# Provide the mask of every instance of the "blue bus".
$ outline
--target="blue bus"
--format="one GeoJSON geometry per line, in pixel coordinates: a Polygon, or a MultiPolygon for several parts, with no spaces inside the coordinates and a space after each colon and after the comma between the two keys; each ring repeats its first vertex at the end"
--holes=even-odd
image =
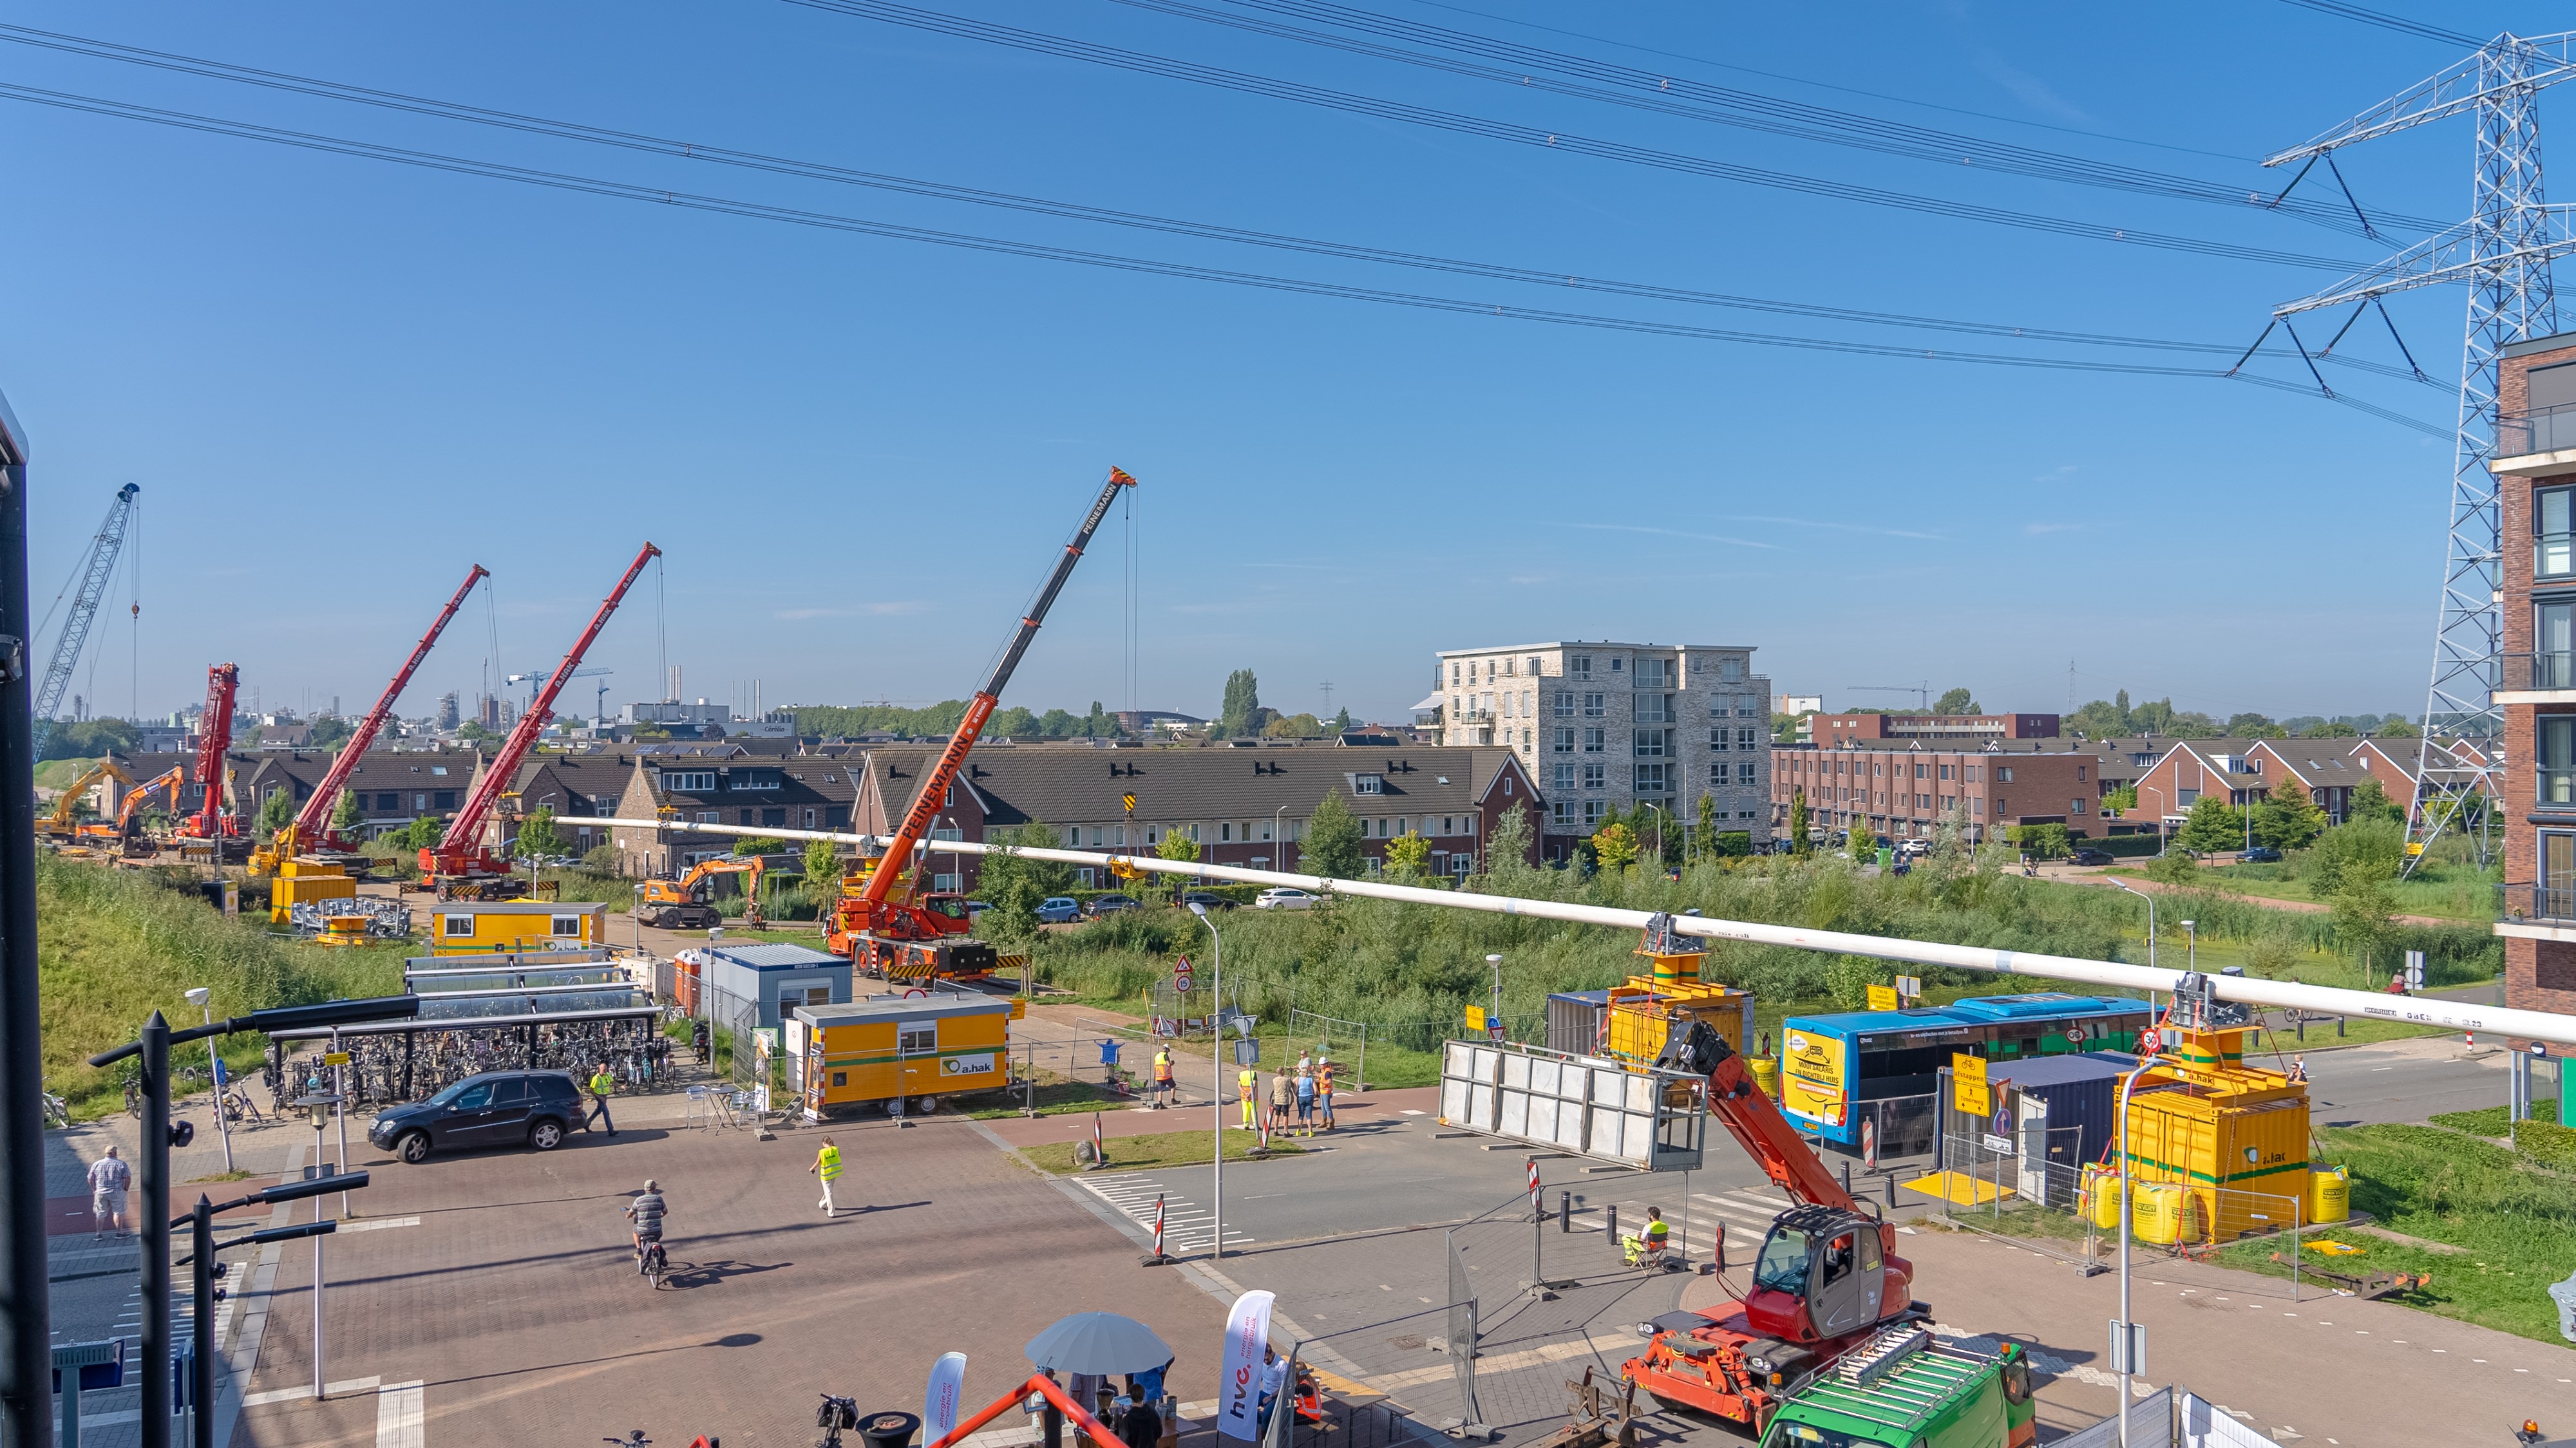
{"type": "Polygon", "coordinates": [[[1937,1120],[1930,1099],[1954,1052],[2004,1060],[2089,1051],[2135,1049],[2137,1034],[2152,1023],[2154,1008],[2147,1000],[2036,992],[2003,996],[1964,998],[1943,1006],[1788,1018],[1782,1026],[1780,1106],[1801,1131],[1858,1150],[1863,1120],[1876,1121],[1876,1147],[1883,1157],[1929,1152],[1937,1120]]]}

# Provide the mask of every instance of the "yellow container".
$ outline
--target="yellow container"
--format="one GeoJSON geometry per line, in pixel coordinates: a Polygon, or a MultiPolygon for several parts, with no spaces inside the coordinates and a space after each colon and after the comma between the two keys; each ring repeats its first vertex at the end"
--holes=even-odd
{"type": "Polygon", "coordinates": [[[431,906],[431,953],[439,955],[580,949],[606,945],[605,903],[524,901],[494,902],[444,901],[431,906]]]}
{"type": "MultiPolygon", "coordinates": [[[[2199,1220],[2215,1241],[2230,1241],[2249,1233],[2288,1229],[2309,1198],[2308,1102],[2304,1085],[2269,1070],[2215,1065],[2189,1067],[2178,1075],[2159,1071],[2132,1097],[2123,1146],[2137,1181],[2181,1184],[2199,1197],[2199,1220]]],[[[2223,1060],[2227,1042],[2203,1045],[2202,1056],[2223,1060]]]]}
{"type": "Polygon", "coordinates": [[[271,924],[287,924],[291,919],[292,906],[297,903],[323,904],[328,909],[328,902],[355,898],[357,882],[339,865],[289,859],[276,866],[271,892],[271,924]]]}
{"type": "Polygon", "coordinates": [[[2317,1168],[2311,1173],[2312,1195],[2309,1214],[2310,1225],[2345,1221],[2350,1215],[2350,1192],[2349,1169],[2344,1167],[2317,1168]]]}
{"type": "Polygon", "coordinates": [[[1607,1005],[1607,1053],[1629,1060],[1650,1062],[1658,1058],[1675,1028],[1686,1032],[1691,1019],[1703,1020],[1733,1049],[1744,1052],[1752,1038],[1754,1006],[1752,994],[1720,985],[1691,982],[1668,986],[1654,986],[1644,978],[1633,978],[1624,986],[1611,988],[1607,1005]]]}
{"type": "Polygon", "coordinates": [[[2117,1168],[2097,1163],[2085,1166],[2082,1171],[2079,1189],[2079,1215],[2097,1228],[2116,1231],[2119,1221],[2121,1184],[2117,1168]]]}
{"type": "Polygon", "coordinates": [[[839,1108],[904,1098],[917,1102],[1001,1087],[1007,1083],[1006,1056],[1012,1001],[992,998],[945,999],[883,997],[846,1004],[794,1007],[794,1026],[785,1033],[789,1048],[803,1047],[797,1084],[806,1107],[818,1115],[839,1108]]]}
{"type": "Polygon", "coordinates": [[[1751,1076],[1756,1087],[1766,1096],[1776,1100],[1779,1095],[1779,1063],[1775,1058],[1757,1056],[1747,1058],[1751,1076]]]}

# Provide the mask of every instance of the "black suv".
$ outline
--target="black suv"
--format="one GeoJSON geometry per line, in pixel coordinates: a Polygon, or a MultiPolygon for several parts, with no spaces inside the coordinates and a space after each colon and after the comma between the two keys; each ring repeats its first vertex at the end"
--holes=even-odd
{"type": "Polygon", "coordinates": [[[451,1084],[424,1101],[389,1107],[379,1114],[368,1131],[368,1140],[379,1149],[392,1151],[402,1162],[418,1164],[435,1151],[524,1144],[541,1151],[554,1149],[582,1119],[580,1091],[571,1074],[561,1071],[509,1071],[478,1074],[451,1084]]]}
{"type": "Polygon", "coordinates": [[[2072,864],[2083,866],[2102,866],[2114,863],[2114,857],[2109,852],[2096,848],[2079,848],[2070,852],[2069,858],[2072,864]]]}

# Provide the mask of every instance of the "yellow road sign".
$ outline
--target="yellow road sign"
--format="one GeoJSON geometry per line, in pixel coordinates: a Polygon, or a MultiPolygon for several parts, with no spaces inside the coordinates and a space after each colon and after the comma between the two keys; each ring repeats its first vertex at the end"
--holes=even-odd
{"type": "Polygon", "coordinates": [[[1867,989],[1867,1008],[1871,1011],[1895,1011],[1900,1008],[1898,995],[1895,989],[1889,986],[1869,985],[1867,989]]]}
{"type": "Polygon", "coordinates": [[[1991,1100],[1989,1088],[1983,1081],[1971,1081],[1965,1078],[1954,1078],[1954,1107],[1958,1112],[1971,1117],[1983,1118],[1991,1114],[1991,1100]]]}
{"type": "Polygon", "coordinates": [[[2424,851],[2424,845],[2422,841],[2410,842],[2406,845],[2406,853],[2411,856],[2420,856],[2424,851]]]}
{"type": "Polygon", "coordinates": [[[1133,792],[1122,794],[1122,802],[1125,812],[1132,814],[1137,805],[1137,797],[1133,792]]]}
{"type": "Polygon", "coordinates": [[[1987,1081],[1985,1058],[1971,1054],[1953,1053],[1953,1074],[1955,1079],[1972,1080],[1981,1086],[1987,1081]]]}
{"type": "Polygon", "coordinates": [[[336,1067],[349,1065],[351,1061],[351,1054],[347,1052],[328,1052],[323,1058],[326,1065],[336,1067]]]}
{"type": "Polygon", "coordinates": [[[1470,1032],[1484,1032],[1486,1025],[1486,1014],[1483,1007],[1469,1004],[1465,1009],[1465,1023],[1470,1032]]]}

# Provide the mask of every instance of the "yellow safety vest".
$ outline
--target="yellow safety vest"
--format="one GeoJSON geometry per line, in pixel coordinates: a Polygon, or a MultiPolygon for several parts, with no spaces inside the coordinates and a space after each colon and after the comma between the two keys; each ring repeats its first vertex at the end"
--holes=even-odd
{"type": "Polygon", "coordinates": [[[1649,1223],[1646,1229],[1646,1243],[1650,1248],[1662,1249],[1667,1243],[1670,1229],[1668,1223],[1658,1220],[1649,1223]]]}
{"type": "Polygon", "coordinates": [[[594,1095],[604,1096],[612,1093],[615,1083],[614,1076],[604,1071],[591,1078],[590,1088],[594,1095]]]}
{"type": "Polygon", "coordinates": [[[1240,1094],[1248,1099],[1253,1095],[1256,1084],[1256,1073],[1248,1068],[1240,1071],[1238,1075],[1238,1085],[1240,1094]]]}
{"type": "Polygon", "coordinates": [[[818,1163],[821,1180],[827,1183],[834,1181],[841,1174],[842,1166],[841,1153],[836,1146],[827,1145],[821,1148],[818,1154],[818,1163]]]}
{"type": "Polygon", "coordinates": [[[1173,1078],[1169,1055],[1158,1054],[1154,1061],[1155,1079],[1159,1082],[1168,1082],[1173,1078]]]}

